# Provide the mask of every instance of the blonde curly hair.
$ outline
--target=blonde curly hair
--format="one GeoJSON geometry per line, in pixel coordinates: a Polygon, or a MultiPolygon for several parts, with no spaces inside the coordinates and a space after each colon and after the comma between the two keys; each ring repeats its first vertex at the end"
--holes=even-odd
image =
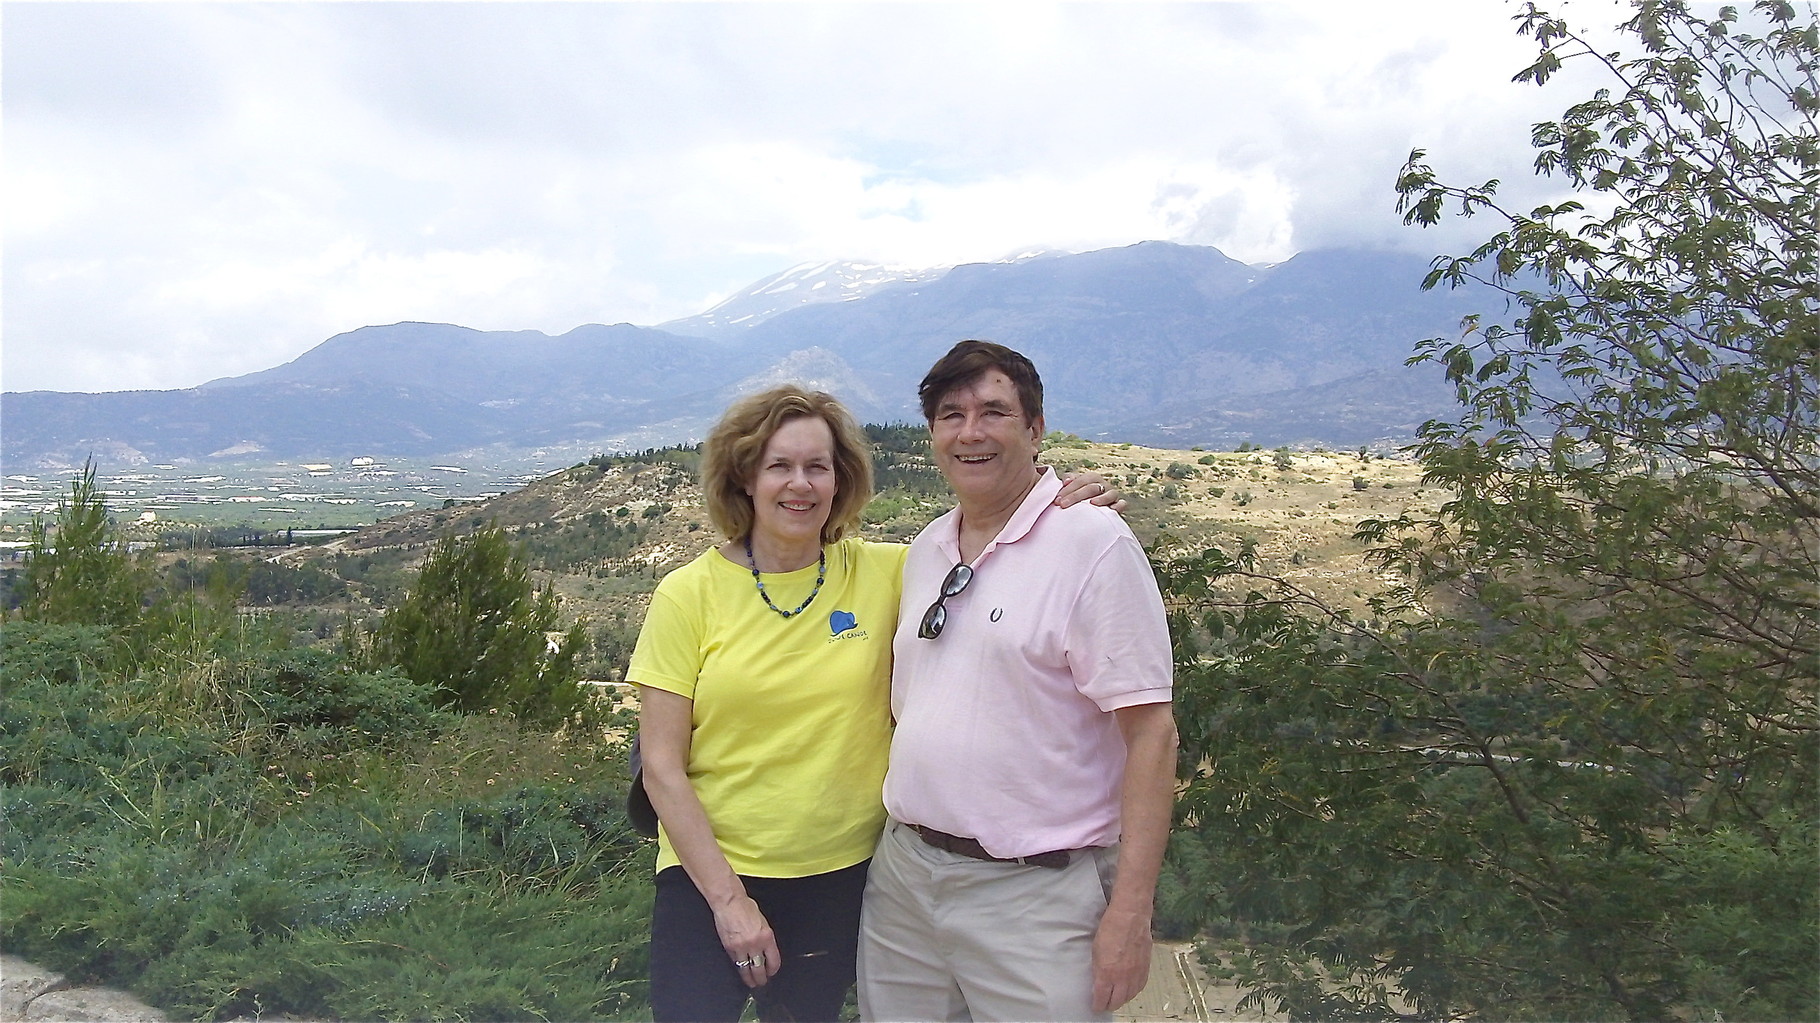
{"type": "Polygon", "coordinates": [[[861,513],[873,495],[873,476],[869,445],[862,430],[848,410],[829,393],[785,385],[739,399],[729,407],[704,441],[701,475],[707,514],[714,525],[728,540],[745,540],[753,528],[755,512],[746,488],[753,480],[767,444],[783,423],[800,417],[817,417],[827,423],[832,434],[836,493],[820,538],[824,544],[834,543],[859,527],[861,513]]]}

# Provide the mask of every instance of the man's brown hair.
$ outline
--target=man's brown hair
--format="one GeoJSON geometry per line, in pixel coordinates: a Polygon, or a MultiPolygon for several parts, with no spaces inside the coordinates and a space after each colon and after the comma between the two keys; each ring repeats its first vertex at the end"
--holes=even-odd
{"type": "Polygon", "coordinates": [[[1012,349],[993,342],[969,339],[958,342],[932,367],[920,383],[918,392],[925,421],[933,423],[938,406],[950,391],[992,370],[1003,372],[1013,383],[1025,417],[1033,423],[1043,417],[1043,385],[1033,363],[1026,357],[1012,349]]]}

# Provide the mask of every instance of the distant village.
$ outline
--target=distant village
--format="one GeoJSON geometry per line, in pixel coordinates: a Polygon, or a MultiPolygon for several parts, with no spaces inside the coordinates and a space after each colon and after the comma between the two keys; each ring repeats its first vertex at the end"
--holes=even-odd
{"type": "MultiPolygon", "coordinates": [[[[329,461],[198,466],[169,463],[128,466],[117,472],[104,463],[97,466],[97,480],[114,520],[155,530],[160,524],[256,525],[304,534],[318,530],[340,532],[418,508],[482,500],[517,489],[559,468],[535,456],[460,464],[449,461],[427,464],[365,456],[329,461]]],[[[82,469],[75,467],[27,473],[7,473],[0,481],[0,552],[25,545],[24,529],[35,516],[52,516],[82,469]]]]}

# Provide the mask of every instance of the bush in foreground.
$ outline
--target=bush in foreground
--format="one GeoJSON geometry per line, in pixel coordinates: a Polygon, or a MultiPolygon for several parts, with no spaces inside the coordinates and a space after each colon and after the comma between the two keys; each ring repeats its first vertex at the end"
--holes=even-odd
{"type": "Polygon", "coordinates": [[[620,1019],[644,1015],[644,942],[648,927],[650,850],[622,820],[624,781],[618,744],[592,736],[553,734],[499,718],[454,716],[435,708],[431,692],[393,671],[362,672],[321,651],[250,649],[210,662],[208,685],[180,685],[172,667],[138,674],[108,668],[114,637],[104,628],[14,621],[3,630],[5,703],[0,706],[0,858],[4,859],[0,945],[78,979],[119,984],[176,1015],[210,1019],[257,1013],[348,1019],[620,1019]]]}

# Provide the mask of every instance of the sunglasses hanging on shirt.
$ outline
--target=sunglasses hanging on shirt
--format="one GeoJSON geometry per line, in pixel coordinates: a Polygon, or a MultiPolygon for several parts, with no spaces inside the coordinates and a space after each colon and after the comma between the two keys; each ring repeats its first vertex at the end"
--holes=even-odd
{"type": "Polygon", "coordinates": [[[939,595],[922,617],[917,634],[922,639],[936,639],[945,627],[947,615],[945,600],[958,595],[966,589],[975,573],[969,565],[961,563],[953,566],[944,579],[939,595]]]}

